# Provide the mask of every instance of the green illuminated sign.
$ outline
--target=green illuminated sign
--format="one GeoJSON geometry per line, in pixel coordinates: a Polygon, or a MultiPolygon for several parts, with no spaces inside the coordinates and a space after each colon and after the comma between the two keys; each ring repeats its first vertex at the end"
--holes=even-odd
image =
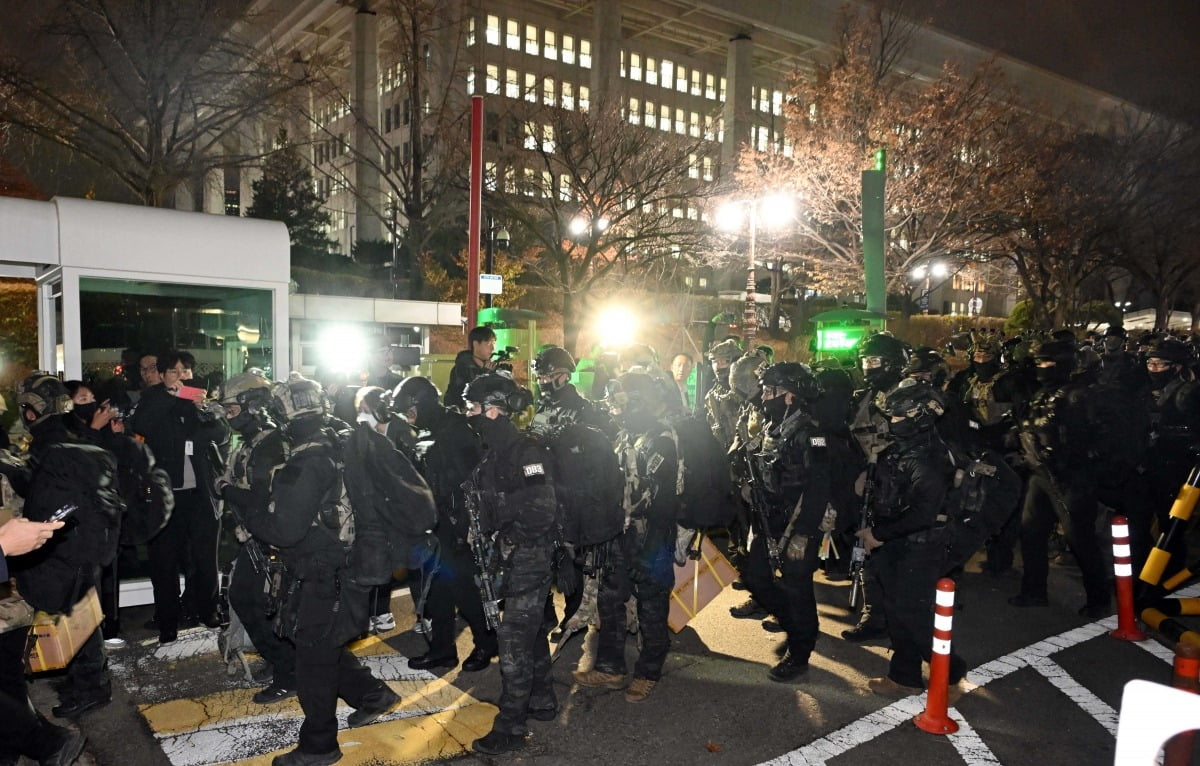
{"type": "Polygon", "coordinates": [[[856,347],[863,335],[863,328],[846,328],[822,328],[817,330],[817,350],[833,352],[838,351],[849,351],[856,347]]]}

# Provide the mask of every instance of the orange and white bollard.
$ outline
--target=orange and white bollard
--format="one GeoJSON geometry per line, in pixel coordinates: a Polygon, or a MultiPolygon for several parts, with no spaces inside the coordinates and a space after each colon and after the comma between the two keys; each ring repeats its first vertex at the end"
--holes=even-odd
{"type": "Polygon", "coordinates": [[[948,692],[950,663],[952,623],[954,604],[955,582],[948,578],[942,578],[937,583],[932,651],[930,663],[930,675],[927,697],[926,710],[913,719],[914,724],[926,732],[937,734],[950,734],[958,731],[959,725],[948,716],[948,692]]]}
{"type": "Polygon", "coordinates": [[[1147,635],[1137,627],[1135,615],[1131,553],[1128,522],[1126,517],[1118,515],[1113,517],[1112,528],[1115,584],[1117,600],[1118,626],[1108,634],[1115,638],[1130,641],[1146,641],[1147,635]]]}
{"type": "MultiPolygon", "coordinates": [[[[1175,648],[1174,668],[1172,686],[1193,693],[1200,693],[1200,648],[1179,642],[1175,648]]],[[[1186,766],[1192,763],[1195,732],[1184,732],[1171,737],[1164,746],[1163,766],[1186,766]]]]}

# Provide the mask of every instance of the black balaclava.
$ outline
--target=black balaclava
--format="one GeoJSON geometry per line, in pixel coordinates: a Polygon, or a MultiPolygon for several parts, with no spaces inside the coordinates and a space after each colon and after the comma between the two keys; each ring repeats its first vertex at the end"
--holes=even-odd
{"type": "Polygon", "coordinates": [[[1040,384],[1047,387],[1060,385],[1069,381],[1072,369],[1061,362],[1056,362],[1052,367],[1037,367],[1036,375],[1040,384]]]}

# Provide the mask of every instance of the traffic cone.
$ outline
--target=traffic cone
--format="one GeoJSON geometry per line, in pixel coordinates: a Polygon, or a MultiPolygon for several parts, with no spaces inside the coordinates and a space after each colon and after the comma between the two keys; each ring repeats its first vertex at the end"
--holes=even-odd
{"type": "MultiPolygon", "coordinates": [[[[1200,648],[1179,642],[1175,647],[1174,669],[1172,683],[1173,687],[1196,693],[1200,692],[1200,648]]],[[[1186,766],[1192,762],[1195,732],[1184,732],[1171,737],[1164,746],[1163,766],[1186,766]]]]}
{"type": "Polygon", "coordinates": [[[1133,579],[1128,521],[1126,517],[1118,515],[1112,518],[1114,569],[1117,601],[1118,627],[1108,633],[1111,637],[1129,641],[1142,641],[1147,638],[1146,634],[1137,627],[1134,609],[1133,579]]]}
{"type": "Polygon", "coordinates": [[[927,695],[926,711],[913,718],[914,725],[927,732],[937,734],[948,734],[958,732],[959,725],[948,716],[948,684],[950,665],[951,640],[955,585],[954,581],[948,578],[941,578],[937,584],[932,651],[930,663],[930,677],[927,695]]]}

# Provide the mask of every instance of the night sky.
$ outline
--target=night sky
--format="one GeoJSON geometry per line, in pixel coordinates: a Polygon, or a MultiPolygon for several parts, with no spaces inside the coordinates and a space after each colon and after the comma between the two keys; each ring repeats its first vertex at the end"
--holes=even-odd
{"type": "Polygon", "coordinates": [[[927,19],[943,30],[1097,88],[1150,109],[1185,110],[1194,118],[1200,111],[1200,0],[909,0],[901,6],[914,17],[927,19]]]}

